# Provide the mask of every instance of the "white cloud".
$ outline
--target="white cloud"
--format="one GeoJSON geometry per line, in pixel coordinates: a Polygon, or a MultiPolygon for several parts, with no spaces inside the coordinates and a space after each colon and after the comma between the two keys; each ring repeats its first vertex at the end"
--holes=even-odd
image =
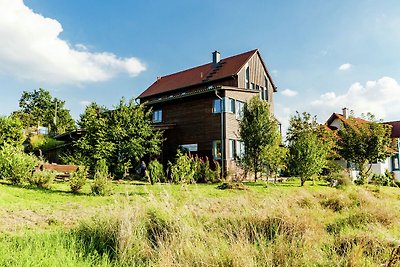
{"type": "Polygon", "coordinates": [[[322,95],[316,100],[312,102],[312,106],[319,109],[330,110],[335,110],[340,113],[342,107],[347,107],[352,110],[357,114],[372,112],[377,118],[381,118],[385,120],[400,120],[400,86],[396,80],[390,77],[383,77],[374,81],[367,81],[364,86],[361,83],[357,82],[351,85],[347,91],[343,94],[338,95],[333,92],[329,92],[322,95]]]}
{"type": "Polygon", "coordinates": [[[287,97],[292,97],[297,95],[298,94],[297,92],[290,89],[285,89],[280,93],[283,95],[287,97]]]}
{"type": "Polygon", "coordinates": [[[65,40],[61,39],[59,35],[63,31],[62,26],[57,20],[45,17],[34,12],[23,4],[23,0],[0,0],[0,37],[1,41],[0,50],[0,73],[7,75],[11,75],[20,78],[52,83],[73,83],[78,84],[84,82],[95,82],[109,80],[119,73],[126,73],[131,76],[135,76],[145,70],[145,66],[136,58],[120,58],[111,53],[105,52],[96,53],[90,52],[85,45],[79,44],[72,46],[65,40]]]}
{"type": "Polygon", "coordinates": [[[350,63],[347,63],[340,65],[338,69],[341,71],[345,71],[350,69],[352,66],[350,63]]]}

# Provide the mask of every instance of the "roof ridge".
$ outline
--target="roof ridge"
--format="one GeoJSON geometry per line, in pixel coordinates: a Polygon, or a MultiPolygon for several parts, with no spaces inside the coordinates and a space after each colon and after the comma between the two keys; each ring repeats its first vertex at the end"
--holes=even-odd
{"type": "MultiPolygon", "coordinates": [[[[179,71],[165,75],[160,77],[160,79],[174,75],[182,73],[189,71],[191,71],[197,68],[205,67],[206,66],[212,64],[212,62],[208,62],[210,63],[207,63],[193,67],[179,71]]],[[[241,56],[247,53],[253,52],[254,53],[258,51],[258,49],[255,49],[242,53],[230,56],[230,57],[223,58],[219,61],[221,62],[225,60],[228,60],[232,58],[241,56]]]]}

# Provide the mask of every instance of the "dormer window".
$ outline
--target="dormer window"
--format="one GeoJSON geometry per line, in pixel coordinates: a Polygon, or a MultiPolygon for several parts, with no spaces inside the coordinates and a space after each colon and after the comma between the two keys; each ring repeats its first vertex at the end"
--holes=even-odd
{"type": "Polygon", "coordinates": [[[154,110],[152,114],[152,122],[154,123],[158,123],[162,122],[162,110],[160,109],[158,110],[154,110]]]}

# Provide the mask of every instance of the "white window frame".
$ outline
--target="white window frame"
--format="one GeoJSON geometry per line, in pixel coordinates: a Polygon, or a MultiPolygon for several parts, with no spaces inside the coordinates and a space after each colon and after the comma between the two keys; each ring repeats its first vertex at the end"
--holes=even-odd
{"type": "Polygon", "coordinates": [[[154,110],[152,114],[152,122],[154,123],[158,123],[162,122],[163,117],[162,110],[163,109],[157,109],[159,110],[154,110]]]}
{"type": "Polygon", "coordinates": [[[221,159],[222,153],[222,145],[221,140],[214,140],[212,144],[213,145],[212,150],[212,154],[214,159],[221,159]],[[218,145],[219,147],[219,152],[218,149],[218,145]]]}
{"type": "Polygon", "coordinates": [[[237,158],[236,144],[236,140],[232,139],[229,140],[230,148],[230,157],[233,161],[234,160],[237,158]]]}
{"type": "Polygon", "coordinates": [[[219,99],[214,99],[213,102],[212,112],[215,113],[221,113],[222,109],[222,101],[219,99]],[[216,104],[219,103],[219,105],[216,104]]]}
{"type": "Polygon", "coordinates": [[[248,64],[246,64],[245,69],[245,87],[246,89],[250,89],[250,73],[248,64]]]}
{"type": "Polygon", "coordinates": [[[235,116],[237,120],[241,120],[243,116],[243,110],[245,103],[245,102],[237,100],[236,101],[235,112],[235,116]]]}

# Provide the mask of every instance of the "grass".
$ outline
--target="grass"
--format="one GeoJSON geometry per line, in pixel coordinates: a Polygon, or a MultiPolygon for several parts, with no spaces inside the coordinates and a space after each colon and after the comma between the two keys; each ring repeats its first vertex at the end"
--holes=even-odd
{"type": "MultiPolygon", "coordinates": [[[[65,183],[54,183],[49,191],[0,184],[0,215],[3,220],[0,226],[0,266],[7,266],[378,266],[387,264],[393,250],[400,246],[400,191],[396,188],[359,187],[351,186],[341,190],[328,187],[323,184],[301,188],[296,180],[278,184],[250,183],[238,186],[224,186],[225,190],[218,189],[216,185],[204,184],[191,185],[149,184],[134,182],[113,183],[113,194],[109,196],[89,196],[90,185],[86,185],[81,194],[70,194],[65,183]]],[[[399,261],[391,266],[400,266],[399,261]]]]}

